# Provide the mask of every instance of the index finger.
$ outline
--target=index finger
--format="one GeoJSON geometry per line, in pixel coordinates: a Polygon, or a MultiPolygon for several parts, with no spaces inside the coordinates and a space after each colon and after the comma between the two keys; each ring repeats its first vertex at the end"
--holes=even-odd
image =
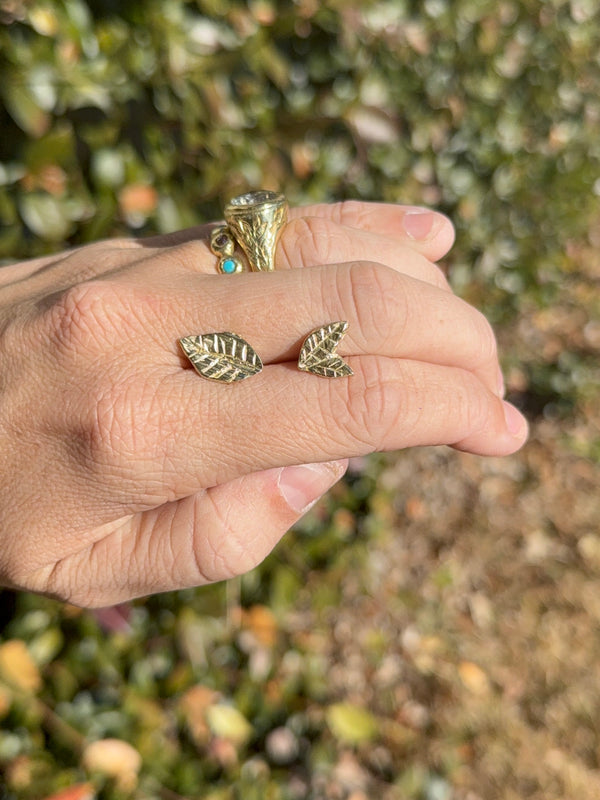
{"type": "MultiPolygon", "coordinates": [[[[454,229],[449,219],[441,213],[420,207],[382,203],[373,203],[351,200],[337,203],[309,205],[289,208],[289,221],[310,217],[315,217],[330,221],[347,227],[392,239],[401,244],[409,246],[429,260],[434,261],[439,260],[450,250],[455,238],[454,229]]],[[[169,247],[200,239],[208,240],[214,224],[207,224],[160,236],[145,238],[139,242],[146,247],[169,247]]]]}
{"type": "Polygon", "coordinates": [[[436,261],[445,256],[452,246],[455,238],[454,228],[450,220],[443,214],[425,207],[387,203],[376,203],[353,200],[347,200],[336,203],[311,205],[289,209],[289,220],[313,216],[320,217],[345,226],[391,238],[402,244],[408,244],[431,261],[436,261]]]}

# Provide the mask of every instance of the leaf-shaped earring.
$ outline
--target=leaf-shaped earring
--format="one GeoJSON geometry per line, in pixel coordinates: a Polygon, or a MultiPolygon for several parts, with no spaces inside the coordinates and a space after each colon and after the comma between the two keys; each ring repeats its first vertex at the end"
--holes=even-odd
{"type": "Polygon", "coordinates": [[[192,335],[180,339],[179,343],[184,353],[199,374],[208,379],[224,383],[231,383],[243,380],[256,374],[262,370],[262,360],[247,341],[232,332],[220,332],[200,335],[192,335]]]}
{"type": "Polygon", "coordinates": [[[324,377],[335,378],[353,375],[352,369],[334,352],[348,328],[348,324],[345,320],[330,323],[311,332],[304,341],[299,355],[298,364],[299,369],[324,377]]]}

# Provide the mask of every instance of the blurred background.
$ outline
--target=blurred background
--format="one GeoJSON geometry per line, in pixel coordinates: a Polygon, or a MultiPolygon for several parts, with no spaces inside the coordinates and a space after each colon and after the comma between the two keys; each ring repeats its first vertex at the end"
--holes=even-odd
{"type": "Polygon", "coordinates": [[[0,799],[7,800],[231,799],[434,800],[596,800],[600,795],[600,380],[600,13],[596,0],[300,0],[290,1],[185,0],[1,0],[0,5],[0,264],[107,237],[165,232],[220,217],[224,199],[249,188],[283,189],[292,204],[353,198],[431,205],[449,214],[459,234],[445,265],[456,292],[486,312],[498,332],[510,398],[531,420],[531,442],[515,457],[485,460],[438,447],[355,461],[347,478],[287,537],[265,564],[238,582],[160,596],[94,614],[28,595],[0,594],[0,799]]]}

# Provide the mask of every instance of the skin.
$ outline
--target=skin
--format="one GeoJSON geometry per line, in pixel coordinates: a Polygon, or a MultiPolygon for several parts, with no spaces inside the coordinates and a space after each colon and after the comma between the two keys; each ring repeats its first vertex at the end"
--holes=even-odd
{"type": "Polygon", "coordinates": [[[0,584],[47,594],[84,606],[106,606],[138,596],[231,578],[256,566],[291,526],[344,473],[347,457],[420,445],[445,444],[476,454],[498,456],[515,452],[526,440],[528,426],[518,411],[504,401],[494,335],[484,316],[453,294],[436,262],[450,249],[455,234],[444,216],[409,207],[354,202],[292,210],[278,247],[276,272],[225,276],[215,274],[216,259],[207,246],[209,226],[144,240],[114,240],[3,268],[0,272],[0,348],[3,368],[0,383],[0,584]],[[250,342],[264,362],[263,372],[235,385],[216,384],[199,377],[181,354],[177,340],[183,336],[231,329],[250,342]],[[303,338],[313,329],[336,319],[350,323],[338,352],[355,370],[351,378],[327,380],[298,371],[295,365],[303,338]]]}

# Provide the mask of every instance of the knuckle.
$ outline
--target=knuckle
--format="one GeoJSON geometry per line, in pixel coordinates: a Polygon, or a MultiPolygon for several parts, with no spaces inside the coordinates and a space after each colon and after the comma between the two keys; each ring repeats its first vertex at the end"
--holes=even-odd
{"type": "Polygon", "coordinates": [[[341,308],[347,309],[354,314],[364,345],[373,344],[374,337],[384,344],[392,335],[398,334],[398,319],[407,319],[406,310],[402,307],[406,296],[400,289],[402,282],[402,277],[392,269],[373,262],[362,261],[353,263],[338,272],[337,292],[341,308]]]}
{"type": "Polygon", "coordinates": [[[352,447],[358,446],[362,453],[384,449],[390,430],[396,423],[398,415],[398,388],[386,372],[380,358],[362,359],[360,370],[356,371],[351,381],[347,382],[344,393],[341,398],[341,408],[338,397],[338,409],[336,415],[339,428],[345,444],[350,443],[352,447]]]}
{"type": "Polygon", "coordinates": [[[102,594],[95,587],[87,585],[80,577],[81,571],[76,569],[70,569],[64,560],[56,564],[43,589],[45,593],[59,600],[84,609],[94,609],[111,603],[103,602],[102,594]]]}
{"type": "MultiPolygon", "coordinates": [[[[124,250],[140,250],[141,246],[139,240],[119,238],[89,244],[68,252],[62,260],[62,264],[69,269],[71,274],[77,275],[80,283],[87,280],[92,280],[98,276],[113,271],[122,264],[124,250]]],[[[127,261],[131,260],[129,255],[127,261]]]]}
{"type": "Polygon", "coordinates": [[[465,373],[461,382],[459,382],[451,396],[452,406],[448,412],[448,419],[456,421],[457,427],[461,432],[461,438],[487,430],[493,426],[493,406],[490,402],[490,397],[482,391],[478,380],[469,374],[465,373]]]}
{"type": "MultiPolygon", "coordinates": [[[[114,586],[105,578],[103,582],[108,585],[90,585],[82,575],[86,574],[88,566],[76,562],[72,565],[59,561],[59,567],[46,589],[44,593],[54,598],[80,608],[89,610],[112,606],[129,596],[135,594],[136,586],[131,583],[127,584],[127,578],[121,578],[114,586]]],[[[117,570],[118,559],[114,557],[109,566],[109,573],[111,577],[117,570]]]]}
{"type": "MultiPolygon", "coordinates": [[[[95,590],[82,578],[84,571],[71,566],[69,558],[65,558],[32,570],[23,568],[22,559],[4,578],[8,585],[22,590],[40,593],[58,600],[82,607],[90,608],[102,605],[98,600],[95,590]]],[[[35,560],[36,554],[31,554],[31,559],[35,560]]]]}
{"type": "Polygon", "coordinates": [[[210,507],[214,522],[210,530],[203,531],[194,539],[193,548],[193,555],[196,572],[201,581],[209,583],[230,578],[236,575],[245,573],[256,565],[257,560],[250,543],[241,535],[230,506],[217,503],[208,491],[204,496],[210,507]]]}
{"type": "Polygon", "coordinates": [[[166,257],[172,261],[178,266],[193,272],[206,271],[214,272],[214,269],[216,256],[212,254],[207,241],[204,239],[193,239],[170,247],[164,253],[160,253],[157,257],[162,258],[166,257]]]}
{"type": "Polygon", "coordinates": [[[497,343],[494,331],[489,321],[480,311],[475,310],[475,333],[477,340],[479,354],[477,366],[485,365],[497,360],[498,353],[497,350],[497,343]]]}
{"type": "Polygon", "coordinates": [[[112,282],[92,280],[69,288],[53,299],[50,305],[45,309],[42,327],[42,335],[57,354],[67,354],[71,357],[82,352],[88,355],[113,346],[131,326],[131,311],[133,303],[127,303],[127,292],[112,282]]]}
{"type": "Polygon", "coordinates": [[[78,448],[82,450],[85,462],[103,470],[107,474],[123,476],[143,461],[150,463],[155,455],[151,443],[160,441],[160,436],[152,434],[159,424],[156,409],[142,383],[131,380],[115,381],[101,380],[87,392],[87,411],[77,443],[78,448]]]}
{"type": "Polygon", "coordinates": [[[126,429],[123,418],[122,402],[118,385],[112,384],[109,389],[104,383],[88,389],[85,419],[83,420],[79,434],[74,440],[75,447],[82,452],[84,463],[89,464],[101,469],[110,468],[120,465],[122,458],[129,449],[123,440],[123,433],[126,429]]]}
{"type": "Polygon", "coordinates": [[[358,200],[353,200],[349,199],[335,203],[332,208],[332,218],[340,224],[360,227],[363,220],[367,215],[367,210],[365,204],[358,200]]]}
{"type": "Polygon", "coordinates": [[[393,399],[393,407],[392,422],[386,433],[390,435],[393,430],[396,441],[400,432],[404,442],[418,442],[422,440],[430,428],[430,421],[427,416],[427,406],[425,398],[429,388],[423,375],[411,368],[400,367],[395,374],[395,380],[392,385],[393,399]]]}
{"type": "Polygon", "coordinates": [[[339,260],[344,251],[343,244],[340,240],[341,234],[330,221],[319,217],[301,217],[288,224],[280,241],[279,246],[285,261],[289,267],[299,266],[303,267],[329,264],[339,260]]]}

